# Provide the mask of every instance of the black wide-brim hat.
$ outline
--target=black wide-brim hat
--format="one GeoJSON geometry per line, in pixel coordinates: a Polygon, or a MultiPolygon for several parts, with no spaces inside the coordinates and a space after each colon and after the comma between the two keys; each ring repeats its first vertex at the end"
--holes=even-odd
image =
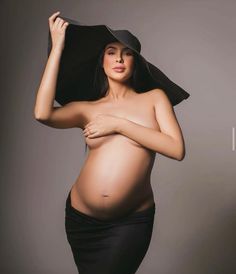
{"type": "MultiPolygon", "coordinates": [[[[146,92],[154,88],[161,88],[167,95],[170,101],[173,106],[179,104],[182,100],[186,99],[191,95],[182,88],[172,81],[158,68],[149,62],[140,54],[141,50],[141,44],[137,37],[127,30],[114,30],[105,25],[87,25],[77,21],[61,16],[60,17],[69,23],[66,30],[65,37],[65,45],[61,56],[56,86],[55,100],[61,105],[64,105],[72,101],[92,101],[99,98],[99,94],[94,88],[94,84],[95,70],[98,62],[98,58],[106,44],[116,41],[120,42],[134,51],[140,60],[139,64],[142,65],[142,74],[141,76],[143,84],[142,89],[137,91],[139,93],[146,92]]],[[[48,56],[49,56],[52,46],[51,34],[49,29],[48,38],[48,56]]]]}

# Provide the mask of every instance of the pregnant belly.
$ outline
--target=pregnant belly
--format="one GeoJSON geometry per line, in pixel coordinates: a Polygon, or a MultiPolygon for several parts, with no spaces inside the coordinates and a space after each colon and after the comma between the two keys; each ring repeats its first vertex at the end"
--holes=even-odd
{"type": "Polygon", "coordinates": [[[76,181],[72,189],[71,196],[72,203],[74,207],[88,214],[102,218],[117,215],[121,215],[126,212],[134,210],[140,206],[153,202],[153,195],[150,183],[150,173],[154,159],[151,157],[150,152],[143,148],[131,147],[129,146],[120,148],[117,146],[111,150],[106,146],[90,152],[77,180],[76,181]]]}

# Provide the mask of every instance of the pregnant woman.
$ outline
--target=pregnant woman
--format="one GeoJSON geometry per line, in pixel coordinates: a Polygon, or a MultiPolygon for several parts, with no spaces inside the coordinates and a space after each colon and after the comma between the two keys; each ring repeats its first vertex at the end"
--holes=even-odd
{"type": "Polygon", "coordinates": [[[66,202],[65,215],[65,226],[67,238],[70,245],[75,263],[80,274],[132,274],[136,272],[148,249],[152,235],[155,212],[155,204],[150,179],[156,153],[160,153],[175,160],[183,160],[185,153],[184,140],[172,106],[187,98],[189,94],[170,80],[156,67],[144,59],[140,53],[141,45],[138,39],[127,30],[113,30],[104,25],[91,26],[81,25],[73,20],[60,18],[58,12],[49,16],[49,36],[48,61],[37,93],[34,111],[35,119],[48,126],[56,128],[78,128],[82,129],[89,152],[79,175],[69,191],[66,202]],[[54,99],[63,106],[53,107],[54,99]]]}

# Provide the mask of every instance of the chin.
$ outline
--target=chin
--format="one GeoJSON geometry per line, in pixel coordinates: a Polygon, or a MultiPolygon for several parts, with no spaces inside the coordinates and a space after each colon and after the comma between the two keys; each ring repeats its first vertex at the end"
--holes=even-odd
{"type": "Polygon", "coordinates": [[[120,78],[110,77],[111,80],[121,83],[126,83],[127,82],[129,78],[120,78]]]}
{"type": "Polygon", "coordinates": [[[112,74],[114,75],[108,75],[109,78],[116,81],[123,82],[127,81],[131,76],[129,75],[116,75],[112,74]]]}

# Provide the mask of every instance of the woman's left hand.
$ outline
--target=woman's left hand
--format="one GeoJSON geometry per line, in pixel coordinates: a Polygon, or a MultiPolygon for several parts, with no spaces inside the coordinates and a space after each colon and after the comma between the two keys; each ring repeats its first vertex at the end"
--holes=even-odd
{"type": "Polygon", "coordinates": [[[117,132],[117,125],[121,118],[119,118],[119,117],[107,114],[98,114],[95,118],[95,119],[88,123],[83,131],[85,137],[92,138],[113,134],[117,132]]]}

